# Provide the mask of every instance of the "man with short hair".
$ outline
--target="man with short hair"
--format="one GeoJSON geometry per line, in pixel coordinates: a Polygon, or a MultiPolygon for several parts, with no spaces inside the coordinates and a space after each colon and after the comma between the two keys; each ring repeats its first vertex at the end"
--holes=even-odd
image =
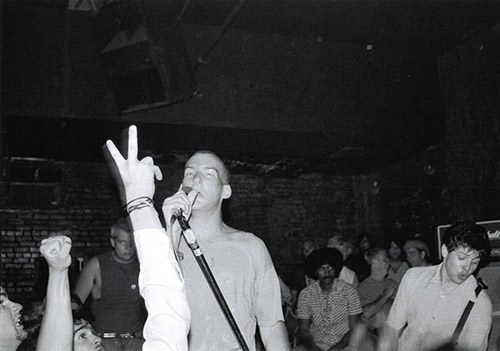
{"type": "Polygon", "coordinates": [[[447,229],[444,235],[441,253],[444,259],[440,265],[435,266],[411,268],[404,276],[387,320],[379,346],[380,350],[418,351],[437,350],[446,347],[457,350],[478,351],[486,351],[492,320],[492,303],[486,292],[482,291],[476,296],[477,281],[473,274],[484,257],[488,257],[491,250],[485,228],[470,222],[460,222],[447,229]],[[474,304],[457,339],[453,338],[458,324],[469,301],[474,304]]]}
{"type": "MultiPolygon", "coordinates": [[[[344,235],[340,234],[336,234],[329,238],[327,243],[327,247],[335,248],[339,250],[342,254],[344,263],[348,257],[352,252],[352,248],[348,240],[344,235]]],[[[355,272],[343,264],[338,278],[354,286],[354,287],[358,287],[359,283],[359,280],[355,272]]]]}
{"type": "Polygon", "coordinates": [[[121,218],[110,228],[110,244],[114,249],[91,258],[84,267],[78,280],[74,291],[84,304],[90,294],[92,298],[92,313],[95,318],[93,325],[97,334],[103,339],[102,343],[106,350],[129,351],[140,351],[143,343],[142,332],[147,315],[142,297],[140,296],[138,284],[139,264],[135,252],[135,247],[133,235],[128,219],[121,218]]]}
{"type": "Polygon", "coordinates": [[[403,247],[408,263],[411,267],[429,266],[432,264],[428,261],[430,256],[430,251],[427,245],[423,242],[415,239],[411,239],[406,241],[403,247]]]}
{"type": "Polygon", "coordinates": [[[387,251],[382,248],[371,248],[365,254],[365,258],[370,267],[370,276],[361,282],[358,289],[363,310],[363,318],[369,325],[373,331],[378,332],[379,327],[382,327],[389,311],[398,286],[397,282],[387,277],[389,266],[389,261],[387,251]]]}
{"type": "Polygon", "coordinates": [[[358,294],[355,288],[351,285],[338,278],[343,262],[342,254],[336,248],[322,248],[312,252],[306,259],[306,269],[308,274],[316,278],[315,282],[301,291],[299,295],[297,314],[300,340],[299,345],[294,351],[306,351],[326,350],[331,351],[344,349],[348,346],[351,333],[355,326],[359,321],[362,310],[358,294]]]}
{"type": "MultiPolygon", "coordinates": [[[[229,181],[229,172],[220,158],[210,151],[197,151],[185,164],[184,177],[179,191],[164,201],[163,212],[167,226],[167,233],[173,237],[179,237],[181,229],[177,220],[172,222],[172,216],[182,210],[197,238],[198,243],[228,305],[243,337],[250,350],[254,351],[256,327],[258,325],[261,338],[267,351],[285,351],[289,349],[288,337],[283,320],[279,281],[270,255],[263,241],[253,234],[229,227],[222,219],[222,201],[230,198],[232,191],[229,181]],[[187,195],[185,189],[192,189],[187,195]]],[[[192,314],[189,341],[189,351],[227,351],[240,349],[239,343],[216,300],[204,275],[185,240],[181,240],[180,247],[187,299],[192,314]]]]}

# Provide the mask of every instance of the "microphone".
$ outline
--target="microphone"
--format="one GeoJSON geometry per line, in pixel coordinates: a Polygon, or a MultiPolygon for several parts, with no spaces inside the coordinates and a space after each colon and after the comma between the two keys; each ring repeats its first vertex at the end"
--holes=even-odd
{"type": "MultiPolygon", "coordinates": [[[[172,210],[172,214],[171,221],[172,223],[177,219],[181,218],[183,216],[183,212],[181,208],[177,208],[172,210]]],[[[187,195],[193,190],[192,187],[187,186],[183,186],[181,190],[187,195]]],[[[194,205],[194,200],[193,203],[194,205]]],[[[196,198],[195,199],[196,201],[196,198]]]]}
{"type": "MultiPolygon", "coordinates": [[[[181,208],[177,208],[172,211],[171,223],[173,223],[176,218],[180,225],[185,239],[195,255],[196,256],[202,255],[201,249],[200,249],[193,231],[189,225],[188,221],[184,216],[181,208]]],[[[181,190],[187,195],[194,189],[188,186],[184,186],[181,190]]],[[[194,204],[197,198],[198,194],[197,194],[192,203],[191,206],[194,204]]]]}

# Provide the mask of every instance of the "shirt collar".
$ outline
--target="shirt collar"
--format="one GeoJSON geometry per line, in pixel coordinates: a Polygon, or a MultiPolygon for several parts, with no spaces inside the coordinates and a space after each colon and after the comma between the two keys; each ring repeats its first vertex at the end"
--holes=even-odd
{"type": "MultiPolygon", "coordinates": [[[[472,301],[476,301],[475,289],[477,285],[477,281],[472,274],[469,278],[459,285],[455,291],[451,294],[456,294],[461,295],[467,298],[472,301]]],[[[444,269],[444,261],[437,266],[433,266],[436,268],[434,273],[428,281],[427,285],[432,284],[437,284],[441,287],[441,270],[444,269]]]]}

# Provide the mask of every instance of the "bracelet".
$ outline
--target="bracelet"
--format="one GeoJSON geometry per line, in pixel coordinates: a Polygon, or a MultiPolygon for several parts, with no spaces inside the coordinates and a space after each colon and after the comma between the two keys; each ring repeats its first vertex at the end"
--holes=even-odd
{"type": "Polygon", "coordinates": [[[152,199],[151,198],[146,196],[142,196],[137,198],[130,201],[123,207],[123,211],[125,211],[129,214],[133,211],[139,209],[145,208],[147,207],[154,208],[154,204],[152,199]]]}

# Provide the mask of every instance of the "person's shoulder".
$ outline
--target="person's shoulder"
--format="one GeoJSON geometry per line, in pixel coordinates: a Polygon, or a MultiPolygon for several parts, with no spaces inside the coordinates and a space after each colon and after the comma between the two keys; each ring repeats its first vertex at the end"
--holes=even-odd
{"type": "Polygon", "coordinates": [[[425,276],[433,276],[437,271],[439,267],[440,266],[422,266],[420,267],[414,267],[410,268],[406,271],[405,275],[414,277],[425,276]]]}
{"type": "Polygon", "coordinates": [[[353,270],[348,267],[344,265],[343,266],[341,272],[344,271],[346,275],[348,275],[350,277],[354,276],[356,274],[353,270]]]}
{"type": "Polygon", "coordinates": [[[261,239],[257,236],[255,234],[236,229],[229,227],[225,229],[225,239],[228,240],[233,241],[244,242],[245,244],[262,245],[266,246],[265,245],[262,239],[261,239]]]}
{"type": "Polygon", "coordinates": [[[492,301],[488,293],[488,292],[483,290],[478,296],[477,299],[477,303],[480,304],[484,304],[486,308],[492,309],[492,301]]]}
{"type": "Polygon", "coordinates": [[[349,283],[344,281],[345,280],[339,279],[337,278],[335,281],[337,285],[339,290],[348,291],[357,291],[357,290],[353,285],[349,283]]]}
{"type": "Polygon", "coordinates": [[[299,294],[300,295],[309,295],[311,294],[318,289],[319,285],[320,284],[316,281],[314,282],[308,286],[307,286],[300,291],[299,294]]]}
{"type": "MultiPolygon", "coordinates": [[[[491,298],[488,293],[488,291],[483,289],[479,294],[476,299],[476,304],[481,305],[485,308],[491,311],[492,309],[492,302],[491,298]]],[[[475,286],[477,286],[477,282],[475,278],[474,277],[475,286]]]]}
{"type": "Polygon", "coordinates": [[[423,284],[425,284],[433,279],[438,273],[439,265],[435,266],[431,266],[413,267],[408,269],[405,273],[401,281],[400,285],[405,285],[413,286],[423,284]]]}
{"type": "Polygon", "coordinates": [[[96,255],[89,259],[88,262],[84,265],[83,270],[88,273],[92,273],[95,274],[99,272],[100,270],[100,265],[98,257],[98,255],[96,255]]]}

